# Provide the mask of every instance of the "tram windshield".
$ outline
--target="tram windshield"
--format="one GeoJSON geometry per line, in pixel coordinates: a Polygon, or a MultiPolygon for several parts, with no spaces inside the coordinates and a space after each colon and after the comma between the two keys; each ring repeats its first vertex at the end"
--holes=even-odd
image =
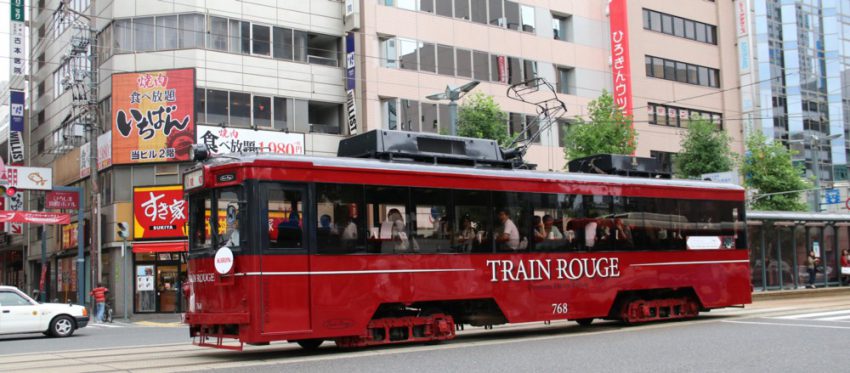
{"type": "Polygon", "coordinates": [[[196,252],[212,250],[222,246],[227,246],[234,251],[238,251],[247,239],[247,235],[243,234],[244,216],[240,200],[244,200],[242,186],[223,188],[204,191],[191,195],[189,201],[190,215],[189,219],[190,233],[190,251],[196,252]]]}

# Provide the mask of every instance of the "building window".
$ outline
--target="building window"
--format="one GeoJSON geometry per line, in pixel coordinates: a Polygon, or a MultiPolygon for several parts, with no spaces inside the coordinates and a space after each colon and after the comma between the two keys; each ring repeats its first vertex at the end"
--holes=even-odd
{"type": "Polygon", "coordinates": [[[252,24],[252,53],[257,55],[270,56],[270,50],[271,40],[270,27],[256,24],[252,24]]]}
{"type": "MultiPolygon", "coordinates": [[[[247,26],[247,22],[241,22],[237,20],[229,20],[229,51],[232,53],[247,53],[247,49],[243,49],[243,38],[242,31],[247,27],[243,27],[243,24],[247,26]]],[[[249,36],[245,35],[244,39],[247,39],[249,36]]]]}
{"type": "Polygon", "coordinates": [[[718,130],[723,130],[722,119],[722,115],[719,113],[660,104],[654,103],[647,103],[647,120],[649,124],[665,126],[687,128],[689,120],[700,119],[716,124],[718,130]]]}
{"type": "Polygon", "coordinates": [[[563,94],[574,95],[576,94],[575,73],[575,69],[567,67],[558,67],[557,70],[558,74],[557,81],[557,91],[563,94]]]}
{"type": "Polygon", "coordinates": [[[157,50],[173,50],[179,48],[179,35],[176,31],[178,27],[178,16],[158,16],[156,19],[156,43],[157,50]]]}
{"type": "Polygon", "coordinates": [[[260,127],[272,127],[271,116],[272,112],[271,101],[271,97],[261,96],[253,96],[253,123],[255,128],[260,127]]]}
{"type": "Polygon", "coordinates": [[[113,47],[114,53],[128,53],[133,50],[132,41],[131,24],[131,20],[127,19],[122,20],[118,20],[114,22],[114,30],[113,47]]]}
{"type": "Polygon", "coordinates": [[[507,23],[507,27],[512,30],[517,30],[521,29],[522,22],[520,12],[520,8],[519,4],[513,1],[505,1],[504,5],[505,9],[505,18],[507,23]]]}
{"type": "Polygon", "coordinates": [[[228,20],[225,18],[210,16],[210,30],[208,48],[215,50],[224,51],[228,50],[227,42],[228,38],[228,20]]]}
{"type": "Polygon", "coordinates": [[[536,29],[535,10],[533,6],[522,5],[521,7],[522,27],[522,31],[534,33],[536,29]]]}
{"type": "Polygon", "coordinates": [[[423,71],[432,73],[436,73],[436,58],[435,45],[431,43],[421,43],[420,41],[419,45],[420,49],[419,56],[419,63],[420,71],[423,71]]]}
{"type": "Polygon", "coordinates": [[[379,41],[381,57],[382,66],[389,68],[396,68],[398,67],[397,40],[392,37],[387,38],[380,38],[379,41]]]}
{"type": "Polygon", "coordinates": [[[716,44],[716,26],[710,25],[695,21],[647,9],[643,9],[643,25],[644,29],[650,30],[688,39],[710,44],[716,44]]]}
{"type": "Polygon", "coordinates": [[[433,13],[434,11],[434,0],[418,0],[419,2],[419,10],[424,12],[433,13]]]}
{"type": "Polygon", "coordinates": [[[526,81],[536,78],[538,75],[538,65],[536,61],[524,60],[523,63],[523,79],[526,81]]]}
{"type": "Polygon", "coordinates": [[[274,123],[274,128],[282,130],[288,130],[287,114],[288,110],[287,105],[287,99],[280,97],[275,97],[273,101],[274,105],[273,109],[274,123]]]}
{"type": "Polygon", "coordinates": [[[497,26],[506,27],[506,21],[503,14],[503,0],[489,0],[488,13],[489,24],[497,26]]]}
{"type": "Polygon", "coordinates": [[[469,0],[454,0],[454,17],[459,19],[470,20],[470,7],[469,0]]]}
{"type": "Polygon", "coordinates": [[[689,64],[682,62],[664,59],[650,56],[646,56],[646,72],[647,76],[686,83],[715,88],[719,88],[719,70],[707,67],[689,64]]]}
{"type": "Polygon", "coordinates": [[[470,4],[471,16],[473,22],[484,24],[487,24],[487,0],[470,0],[470,4]]]}
{"type": "Polygon", "coordinates": [[[490,76],[489,69],[489,57],[487,53],[479,51],[473,51],[473,69],[474,79],[480,81],[488,81],[490,76]]]}
{"type": "Polygon", "coordinates": [[[438,59],[438,73],[442,75],[446,75],[450,76],[454,75],[455,71],[455,57],[454,48],[450,46],[442,45],[437,45],[438,59]]]}
{"type": "Polygon", "coordinates": [[[208,105],[207,112],[207,122],[213,124],[229,124],[229,106],[228,91],[211,90],[207,90],[207,101],[208,105]]]}
{"type": "Polygon", "coordinates": [[[402,99],[400,102],[401,109],[400,122],[400,130],[418,132],[419,130],[419,101],[402,99]]]}
{"type": "Polygon", "coordinates": [[[456,61],[456,73],[458,77],[472,78],[472,61],[471,63],[472,56],[470,50],[459,49],[455,49],[456,61]]]}
{"type": "Polygon", "coordinates": [[[155,50],[155,25],[153,17],[145,17],[143,18],[137,18],[133,19],[133,23],[135,47],[134,50],[137,52],[146,52],[155,50]]]}
{"type": "Polygon", "coordinates": [[[381,100],[382,114],[382,118],[383,128],[391,130],[398,130],[398,100],[395,98],[385,98],[381,100]]]}
{"type": "Polygon", "coordinates": [[[396,0],[397,4],[397,8],[398,7],[402,9],[413,10],[417,10],[417,0],[396,0]]]}
{"type": "Polygon", "coordinates": [[[308,102],[308,121],[310,125],[310,132],[332,134],[340,134],[340,124],[342,120],[342,104],[314,101],[308,102]]]}
{"type": "Polygon", "coordinates": [[[195,88],[195,108],[196,114],[195,121],[198,123],[206,123],[206,93],[205,89],[201,88],[195,88]]]}
{"type": "Polygon", "coordinates": [[[273,32],[273,41],[274,45],[273,50],[273,57],[277,59],[289,60],[293,60],[293,29],[274,27],[273,32]]]}
{"type": "Polygon", "coordinates": [[[416,41],[404,39],[398,39],[399,44],[400,58],[399,57],[401,69],[417,71],[418,69],[418,58],[417,54],[418,48],[418,44],[416,41]]]}
{"type": "Polygon", "coordinates": [[[656,159],[661,170],[668,173],[673,173],[673,159],[676,153],[670,152],[650,150],[650,157],[656,159]]]}
{"type": "Polygon", "coordinates": [[[200,14],[184,14],[179,16],[178,23],[179,23],[180,41],[180,48],[186,49],[199,48],[203,48],[206,31],[205,24],[205,16],[200,14]]]}
{"type": "Polygon", "coordinates": [[[251,95],[247,93],[234,92],[230,92],[230,100],[229,104],[230,108],[230,120],[229,125],[235,127],[251,127],[251,95]]]}
{"type": "Polygon", "coordinates": [[[571,24],[571,17],[564,15],[552,14],[553,19],[552,23],[554,39],[564,41],[570,41],[569,25],[571,24]]]}
{"type": "Polygon", "coordinates": [[[435,0],[435,6],[436,14],[441,16],[452,17],[453,15],[453,7],[452,0],[435,0]]]}
{"type": "Polygon", "coordinates": [[[421,129],[422,132],[437,133],[439,132],[439,121],[438,117],[437,104],[425,103],[421,103],[421,114],[422,118],[421,129]]]}

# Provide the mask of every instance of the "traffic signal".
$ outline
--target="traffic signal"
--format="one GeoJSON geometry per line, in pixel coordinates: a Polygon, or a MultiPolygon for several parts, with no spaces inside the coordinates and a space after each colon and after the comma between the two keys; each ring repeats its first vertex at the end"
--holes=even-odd
{"type": "Polygon", "coordinates": [[[0,192],[1,192],[7,196],[12,197],[17,193],[17,188],[12,186],[0,186],[0,192]]]}
{"type": "Polygon", "coordinates": [[[129,232],[129,224],[126,222],[118,222],[117,225],[117,230],[118,236],[122,238],[122,239],[126,239],[129,238],[130,233],[129,232]]]}

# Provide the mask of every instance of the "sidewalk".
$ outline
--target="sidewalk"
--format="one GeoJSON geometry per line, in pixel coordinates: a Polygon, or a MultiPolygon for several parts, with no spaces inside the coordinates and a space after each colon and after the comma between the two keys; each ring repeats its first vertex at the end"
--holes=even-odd
{"type": "Polygon", "coordinates": [[[818,297],[841,296],[850,296],[850,286],[846,286],[838,287],[834,287],[810,289],[803,288],[783,290],[771,290],[767,291],[757,290],[752,293],[753,301],[762,300],[788,298],[818,297]]]}

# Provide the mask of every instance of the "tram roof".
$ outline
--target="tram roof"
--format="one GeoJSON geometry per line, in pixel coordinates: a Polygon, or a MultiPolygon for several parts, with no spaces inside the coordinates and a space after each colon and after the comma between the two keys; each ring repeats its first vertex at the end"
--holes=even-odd
{"type": "Polygon", "coordinates": [[[779,211],[747,211],[747,220],[783,220],[806,221],[850,221],[850,214],[820,213],[799,212],[779,211]]]}
{"type": "Polygon", "coordinates": [[[288,162],[300,162],[309,163],[316,167],[341,167],[371,170],[384,170],[408,172],[419,172],[437,174],[492,177],[507,177],[520,179],[573,182],[600,183],[619,185],[645,185],[743,191],[745,189],[739,185],[706,181],[678,179],[657,179],[598,174],[538,171],[516,169],[512,170],[479,168],[455,166],[432,165],[381,161],[383,160],[307,155],[288,155],[261,153],[257,154],[231,154],[213,157],[207,161],[211,166],[240,163],[253,163],[257,161],[288,162]]]}

